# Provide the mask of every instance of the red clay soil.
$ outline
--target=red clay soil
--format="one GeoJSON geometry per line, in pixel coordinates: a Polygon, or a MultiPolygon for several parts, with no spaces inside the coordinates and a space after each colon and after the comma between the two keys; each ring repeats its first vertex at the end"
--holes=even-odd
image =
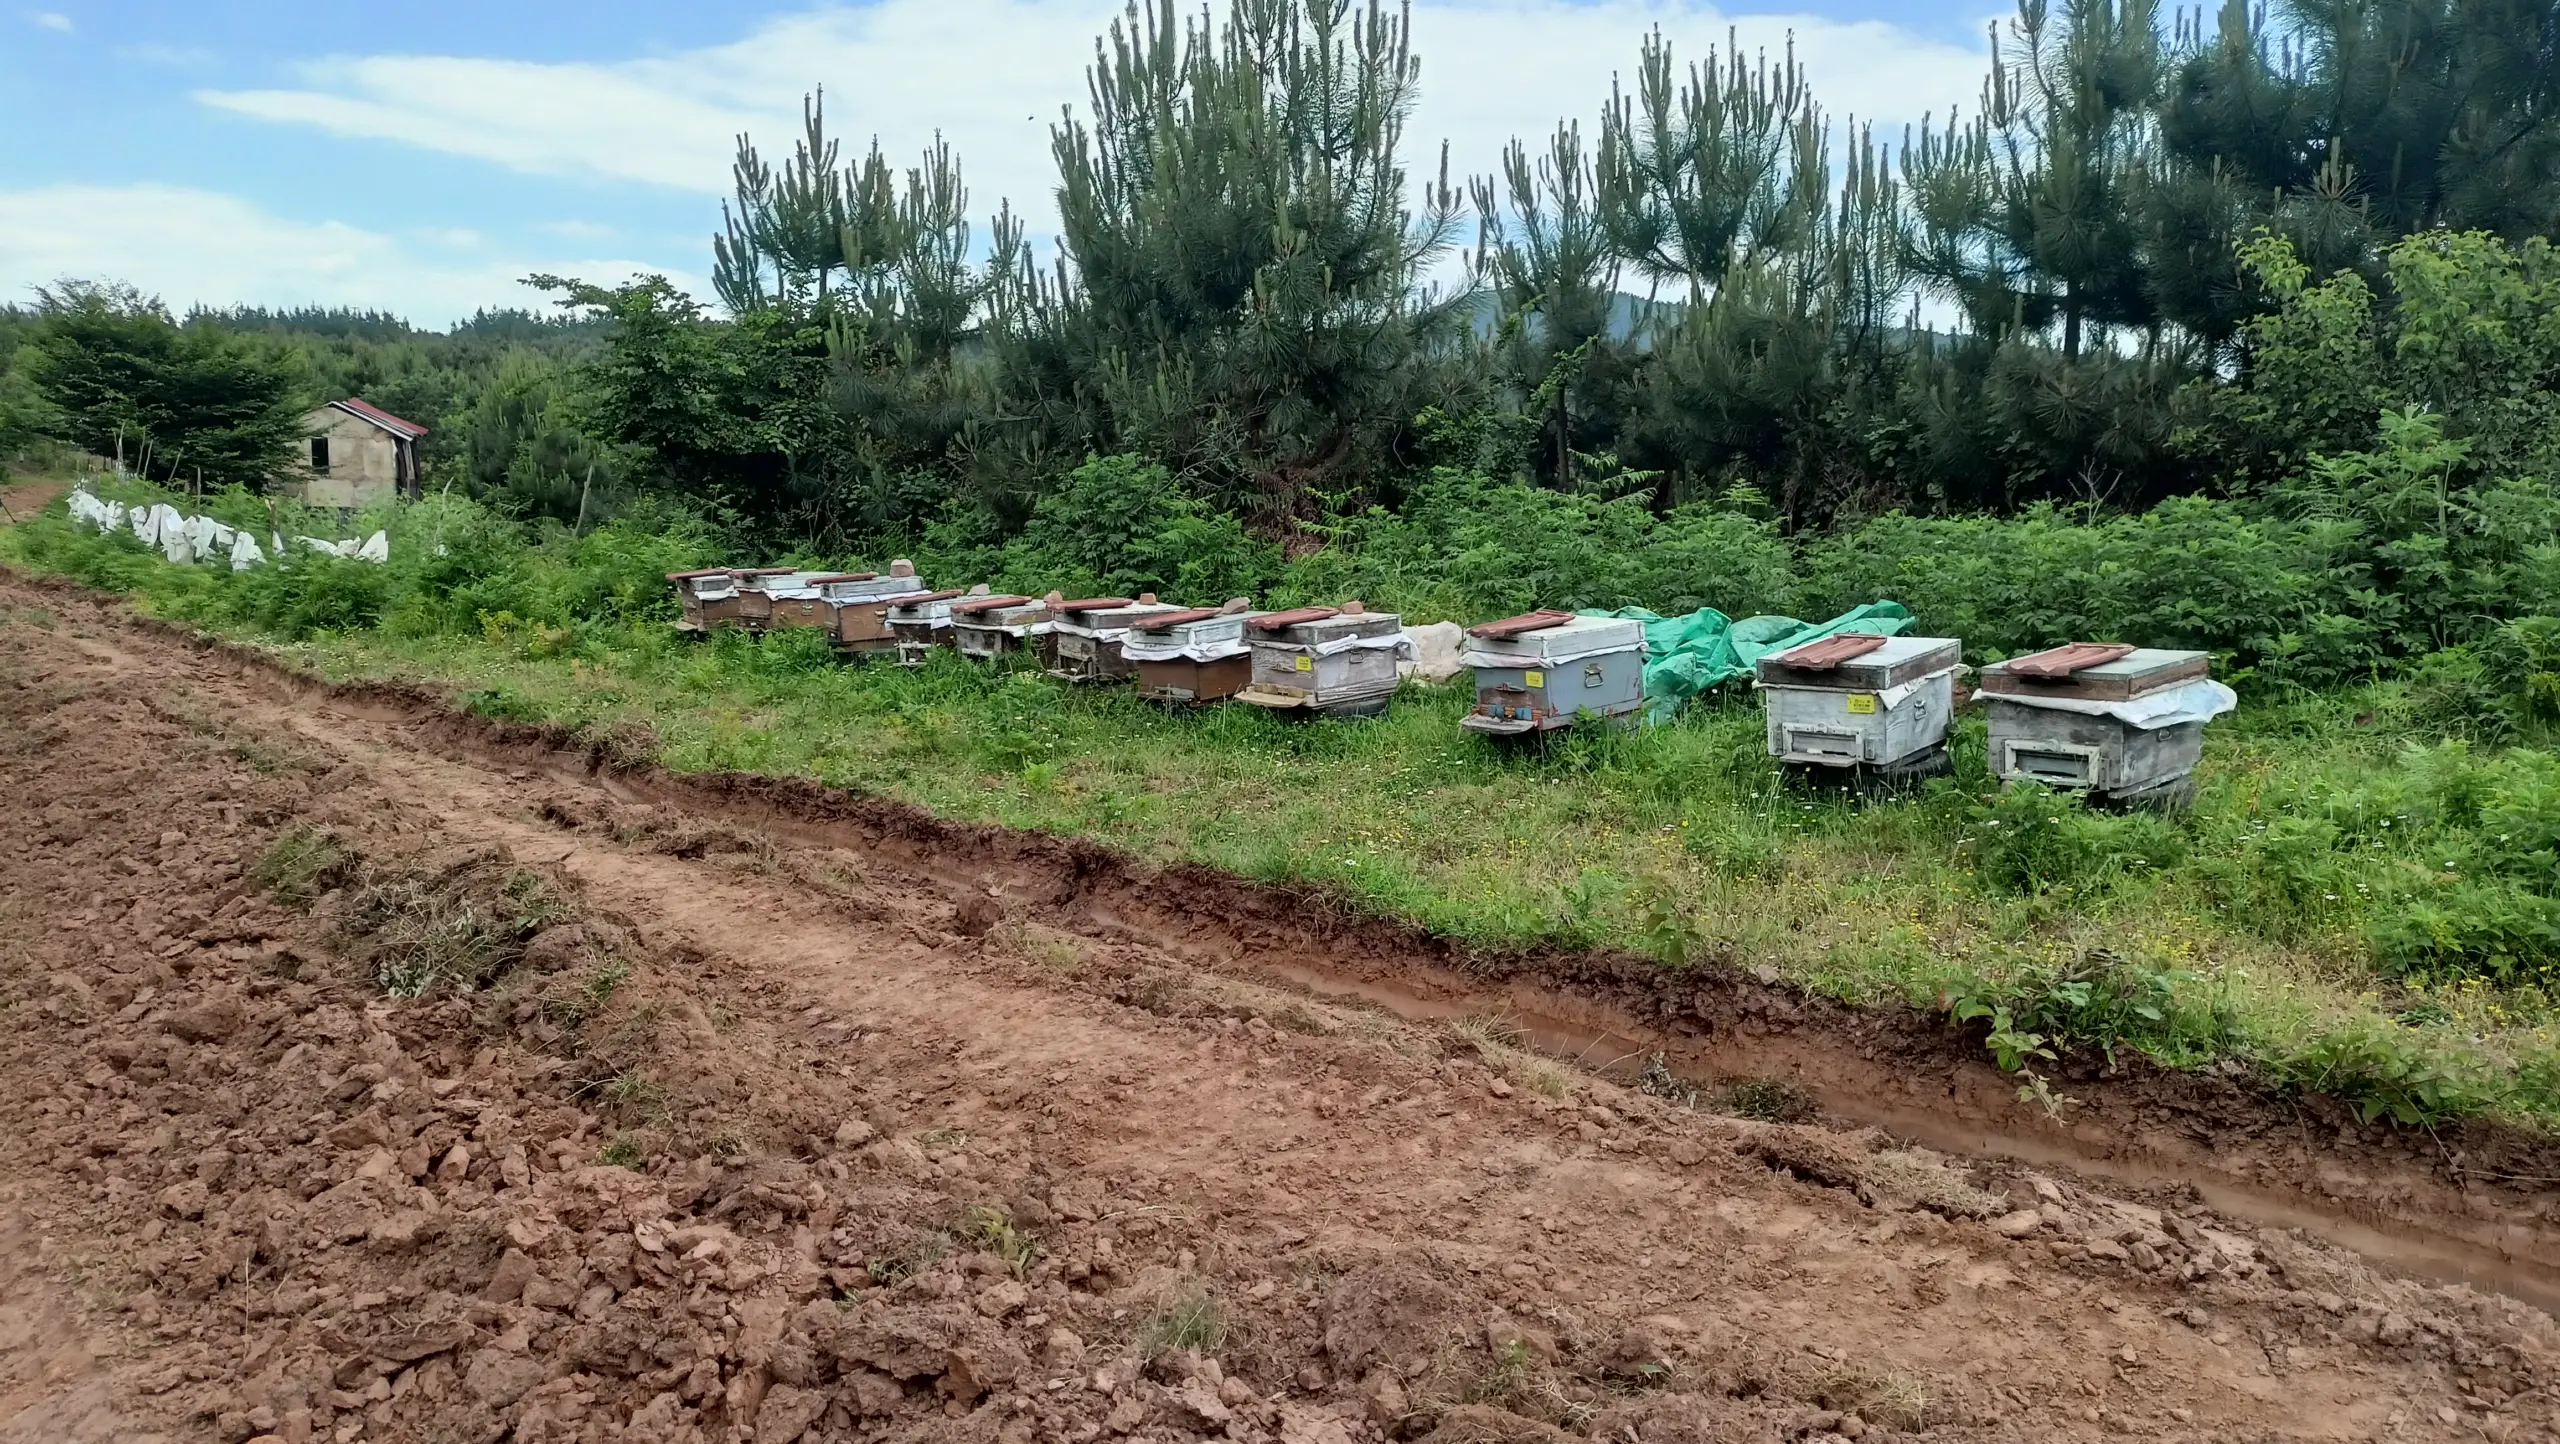
{"type": "Polygon", "coordinates": [[[0,525],[8,525],[14,520],[34,516],[69,488],[69,482],[51,479],[0,482],[0,525]]]}
{"type": "MultiPolygon", "coordinates": [[[[1241,1444],[1689,1444],[1790,1439],[2083,1440],[2546,1439],[2560,1428],[2560,1330],[2514,1296],[2406,1276],[2304,1229],[2253,1223],[2164,1178],[2146,1186],[1931,1151],[1896,1133],[1813,1114],[1809,1090],[1772,1080],[1732,1096],[1772,1121],[1714,1112],[1660,1068],[1635,1089],[1525,1048],[1553,1029],[1651,1028],[1617,961],[1545,959],[1491,982],[1396,934],[1202,874],[1158,873],[1062,840],[950,827],[864,799],[614,765],[613,748],[461,719],[430,697],[334,690],[127,618],[79,592],[0,582],[0,1175],[0,1441],[973,1441],[1062,1444],[1223,1438],[1241,1444]],[[1508,1009],[1516,985],[1555,1007],[1508,1009]]],[[[1892,1069],[1900,1047],[1760,985],[1689,980],[1685,1013],[1852,1079],[1892,1069]]],[[[2334,1168],[2365,1147],[2395,1180],[2423,1172],[2352,1138],[2281,1166],[2334,1168]]],[[[1945,1063],[1927,1081],[1941,1100],[1971,1096],[1945,1063]]],[[[2224,1150],[2309,1146],[2243,1130],[2224,1150]]]]}

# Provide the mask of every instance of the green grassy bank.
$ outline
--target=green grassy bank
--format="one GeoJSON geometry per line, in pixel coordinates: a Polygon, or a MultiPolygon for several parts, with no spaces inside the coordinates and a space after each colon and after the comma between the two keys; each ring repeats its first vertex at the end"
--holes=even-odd
{"type": "Polygon", "coordinates": [[[2476,1114],[2560,1127],[2549,872],[2560,821],[2560,764],[2543,751],[2443,736],[2428,702],[2397,683],[2254,698],[2213,729],[2195,810],[2179,817],[2095,814],[2064,798],[1989,782],[1977,720],[1958,729],[1955,776],[1907,799],[1867,803],[1789,786],[1762,753],[1760,713],[1748,692],[1710,699],[1669,724],[1629,734],[1570,734],[1541,752],[1504,751],[1460,733],[1458,691],[1410,687],[1381,720],[1298,723],[1239,706],[1169,714],[1119,691],[1070,689],[1034,674],[943,659],[922,670],[838,663],[811,635],[683,641],[665,625],[655,571],[686,560],[683,543],[628,534],[542,541],[505,596],[471,595],[485,574],[436,577],[433,557],[382,568],[318,561],[251,574],[172,566],[130,542],[75,531],[55,513],[0,534],[0,559],[128,593],[144,609],[261,645],[322,677],[438,682],[490,715],[652,735],[666,766],[797,775],[911,802],[950,817],[1089,835],[1151,859],[1203,863],[1267,881],[1317,885],[1360,906],[1495,950],[1552,943],[1629,948],[1671,967],[1765,966],[1814,991],[1859,1003],[1988,1017],[1999,1060],[2068,1094],[2062,1062],[2139,1050],[2175,1067],[2237,1058],[2277,1085],[2330,1092],[2376,1117],[2423,1125],[2476,1114]]]}

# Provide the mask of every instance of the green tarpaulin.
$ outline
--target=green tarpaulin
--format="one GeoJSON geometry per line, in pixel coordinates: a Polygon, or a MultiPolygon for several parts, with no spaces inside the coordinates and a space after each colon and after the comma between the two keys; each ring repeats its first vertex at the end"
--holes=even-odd
{"type": "Polygon", "coordinates": [[[1845,632],[1897,636],[1914,620],[1908,609],[1894,601],[1878,601],[1818,624],[1777,616],[1762,616],[1736,621],[1711,608],[1669,618],[1639,607],[1583,614],[1641,621],[1648,646],[1643,685],[1649,714],[1655,720],[1665,719],[1689,699],[1725,681],[1750,675],[1759,657],[1845,632]]]}

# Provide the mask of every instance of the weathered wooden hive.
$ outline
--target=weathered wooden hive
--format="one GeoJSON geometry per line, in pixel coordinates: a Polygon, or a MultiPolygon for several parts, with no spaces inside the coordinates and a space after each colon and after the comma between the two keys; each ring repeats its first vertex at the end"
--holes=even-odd
{"type": "Polygon", "coordinates": [[[778,568],[736,570],[740,595],[739,619],[748,630],[761,631],[776,625],[822,625],[822,620],[806,620],[817,615],[818,607],[786,607],[784,603],[817,602],[811,582],[827,573],[778,568]]]}
{"type": "Polygon", "coordinates": [[[889,599],[886,616],[900,666],[923,666],[936,647],[953,645],[952,604],[972,595],[985,595],[983,583],[975,592],[952,589],[925,592],[889,599]]]}
{"type": "Polygon", "coordinates": [[[1238,598],[1219,608],[1161,610],[1134,621],[1121,644],[1121,654],[1135,668],[1138,696],[1149,701],[1197,704],[1223,700],[1243,690],[1252,679],[1252,649],[1243,636],[1251,614],[1247,600],[1238,598]]]}
{"type": "Polygon", "coordinates": [[[1955,639],[1843,633],[1761,658],[1755,667],[1755,684],[1763,695],[1768,752],[1789,766],[1853,771],[1882,779],[1914,777],[1943,770],[1961,644],[1955,639]]]}
{"type": "Polygon", "coordinates": [[[1641,622],[1545,610],[1470,627],[1460,661],[1474,673],[1476,706],[1460,723],[1464,729],[1494,735],[1523,735],[1568,727],[1581,718],[1632,718],[1642,710],[1645,641],[1641,622]]]}
{"type": "Polygon", "coordinates": [[[726,567],[666,574],[666,580],[676,588],[681,608],[681,617],[675,625],[680,631],[707,632],[726,626],[741,625],[741,595],[736,575],[726,567]]]}
{"type": "Polygon", "coordinates": [[[818,589],[831,608],[831,637],[838,649],[859,654],[883,654],[895,652],[896,640],[888,617],[893,602],[926,592],[909,561],[897,560],[886,574],[847,574],[820,579],[818,589]]]}
{"type": "Polygon", "coordinates": [[[1410,649],[1395,614],[1369,612],[1355,599],[1338,608],[1318,606],[1264,614],[1248,621],[1244,632],[1253,657],[1252,679],[1235,700],[1284,711],[1361,715],[1383,711],[1400,681],[1396,662],[1410,649]]]}
{"type": "Polygon", "coordinates": [[[985,659],[1016,651],[1037,649],[1051,622],[1044,601],[1019,595],[974,596],[954,602],[949,609],[955,647],[964,656],[985,659]]]}
{"type": "Polygon", "coordinates": [[[2032,781],[2118,803],[2182,804],[2192,792],[2192,771],[2200,759],[2205,723],[2237,706],[2236,693],[2210,677],[2210,658],[2203,652],[2079,643],[1985,667],[1977,695],[1986,704],[1990,765],[2003,782],[2032,781]]]}
{"type": "Polygon", "coordinates": [[[1054,593],[1046,601],[1053,622],[1042,644],[1044,665],[1051,675],[1076,683],[1124,681],[1134,676],[1135,666],[1124,658],[1121,648],[1130,624],[1145,617],[1184,609],[1159,602],[1152,592],[1136,598],[1098,598],[1067,600],[1054,593]]]}

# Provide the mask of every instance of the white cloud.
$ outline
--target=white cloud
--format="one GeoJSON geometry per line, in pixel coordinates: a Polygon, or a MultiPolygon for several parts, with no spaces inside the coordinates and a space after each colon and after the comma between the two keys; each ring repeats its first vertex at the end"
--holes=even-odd
{"type": "Polygon", "coordinates": [[[66,34],[73,32],[75,27],[71,18],[61,12],[30,12],[26,17],[30,23],[40,28],[66,34]]]}
{"type": "MultiPolygon", "coordinates": [[[[305,222],[282,218],[234,196],[164,184],[115,186],[59,185],[0,193],[0,297],[23,301],[34,287],[66,277],[126,280],[182,311],[192,305],[338,305],[389,309],[429,326],[464,317],[483,306],[544,307],[549,299],[521,285],[524,275],[543,270],[612,284],[661,267],[638,261],[554,253],[475,257],[465,261],[418,252],[396,237],[332,221],[305,222]]],[[[708,289],[703,278],[676,273],[669,278],[698,294],[708,289]]]]}
{"type": "MultiPolygon", "coordinates": [[[[855,150],[877,133],[894,161],[912,158],[941,130],[961,155],[979,212],[1008,196],[1031,217],[1047,216],[1055,180],[1047,137],[1064,104],[1082,106],[1095,36],[1122,12],[1122,0],[882,0],[772,19],[737,42],[645,59],[558,63],[432,56],[355,56],[304,63],[297,88],[200,92],[204,103],[249,116],[487,160],[523,172],[625,181],[709,195],[726,193],[736,133],[750,131],[768,155],[790,148],[804,92],[825,85],[832,127],[855,150]]],[[[1793,46],[1834,117],[1855,113],[1897,139],[1901,123],[1973,99],[1986,65],[1980,44],[1954,45],[1880,22],[1727,11],[1696,0],[1419,0],[1414,21],[1425,96],[1410,129],[1416,171],[1433,161],[1444,137],[1459,172],[1491,171],[1511,136],[1539,140],[1567,116],[1591,123],[1615,74],[1631,74],[1642,35],[1658,24],[1683,60],[1706,57],[1733,31],[1748,50],[1793,46]]]]}
{"type": "Polygon", "coordinates": [[[117,47],[115,53],[119,58],[141,65],[174,70],[208,70],[219,64],[220,56],[212,50],[201,47],[178,47],[155,43],[144,43],[117,47]]]}

